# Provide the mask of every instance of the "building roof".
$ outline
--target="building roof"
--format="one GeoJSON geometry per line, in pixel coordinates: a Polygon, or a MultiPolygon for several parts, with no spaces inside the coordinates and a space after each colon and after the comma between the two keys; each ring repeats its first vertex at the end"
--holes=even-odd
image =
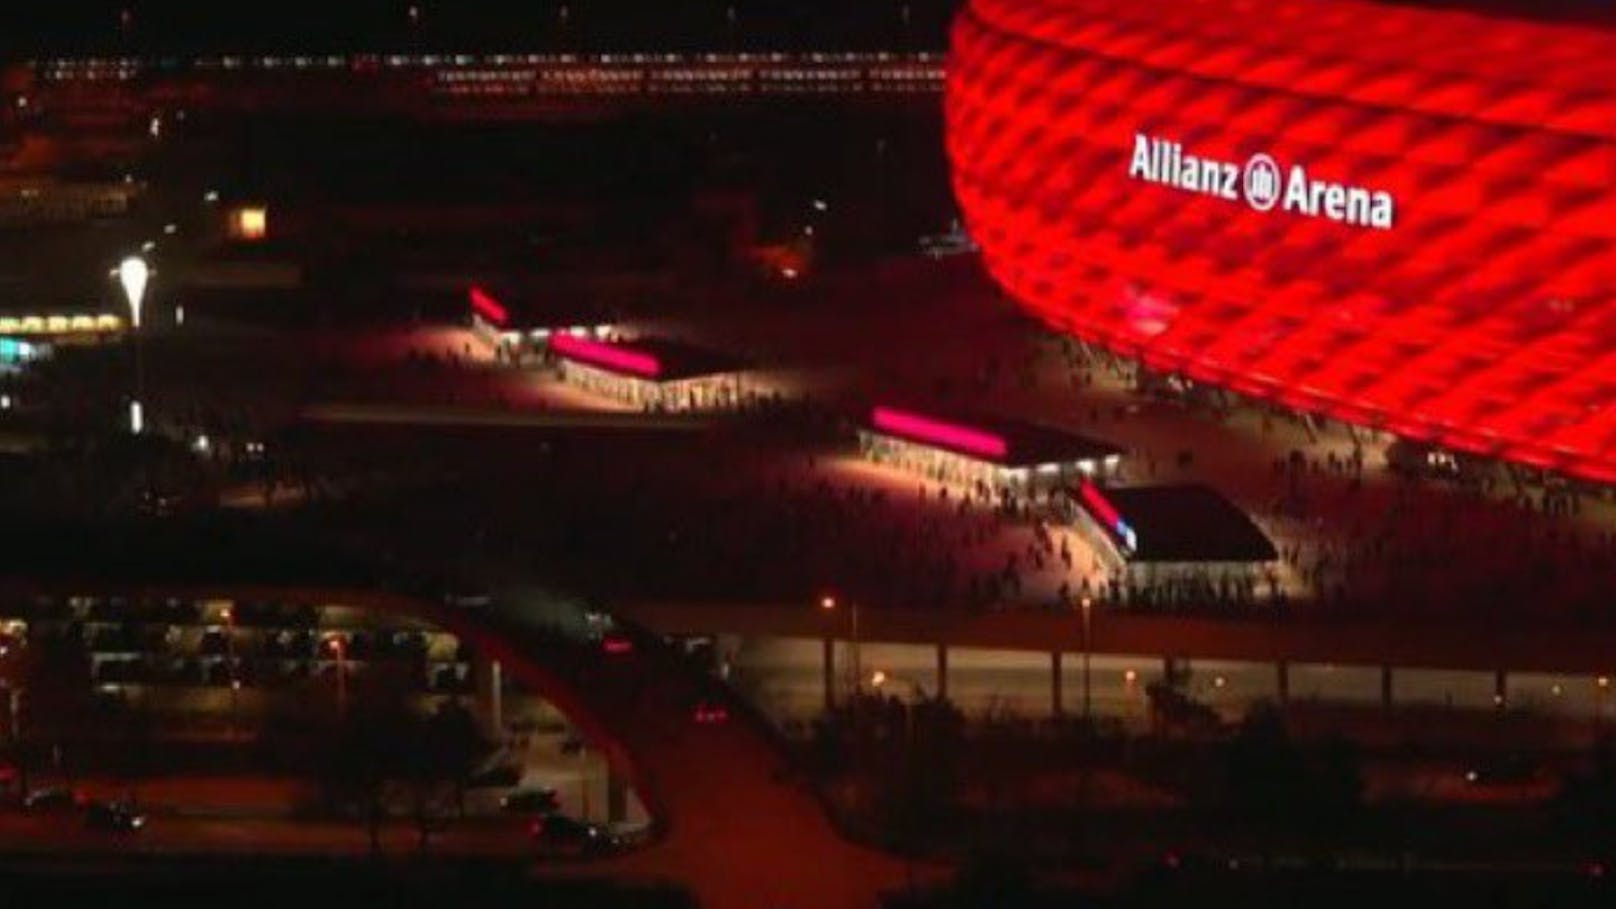
{"type": "Polygon", "coordinates": [[[472,313],[480,315],[501,329],[510,331],[561,330],[579,327],[591,327],[614,324],[615,318],[605,308],[574,294],[538,294],[515,292],[500,288],[471,285],[466,292],[466,299],[472,313]]]}
{"type": "Polygon", "coordinates": [[[742,358],[679,341],[661,338],[642,338],[625,342],[600,342],[568,335],[557,335],[550,339],[550,350],[564,359],[620,375],[660,382],[680,381],[747,370],[750,364],[742,358]]]}
{"type": "Polygon", "coordinates": [[[923,411],[907,407],[879,405],[870,409],[866,419],[866,426],[873,431],[1009,467],[1031,467],[1035,465],[1095,461],[1123,454],[1124,450],[1117,445],[1055,427],[1015,419],[939,412],[930,408],[923,411]]]}
{"type": "Polygon", "coordinates": [[[1100,503],[1080,493],[1076,500],[1102,524],[1121,522],[1132,534],[1133,550],[1126,553],[1129,562],[1263,562],[1278,558],[1273,543],[1242,509],[1212,488],[1201,484],[1166,485],[1099,489],[1100,503]],[[1101,513],[1108,503],[1114,514],[1109,523],[1101,513]]]}

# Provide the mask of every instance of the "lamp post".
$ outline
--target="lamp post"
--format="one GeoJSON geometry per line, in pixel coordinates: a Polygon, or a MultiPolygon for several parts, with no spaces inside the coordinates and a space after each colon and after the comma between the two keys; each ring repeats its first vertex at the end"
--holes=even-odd
{"type": "Polygon", "coordinates": [[[235,638],[235,625],[233,609],[227,605],[222,611],[221,616],[226,626],[226,654],[228,674],[228,681],[230,688],[230,724],[232,736],[236,735],[239,731],[238,714],[240,682],[236,663],[235,638]]]}
{"type": "Polygon", "coordinates": [[[1082,616],[1083,640],[1082,663],[1083,718],[1086,725],[1090,721],[1091,715],[1090,661],[1091,647],[1090,628],[1092,604],[1092,599],[1086,596],[1081,599],[1080,604],[1082,616]]]}
{"type": "Polygon", "coordinates": [[[143,431],[144,421],[142,402],[144,387],[142,352],[140,327],[143,301],[151,272],[145,260],[139,256],[132,255],[124,259],[118,267],[116,273],[129,307],[134,348],[135,372],[135,392],[130,404],[130,432],[137,435],[143,431]]]}
{"type": "MultiPolygon", "coordinates": [[[[853,680],[852,695],[856,697],[862,687],[860,640],[859,609],[857,602],[850,602],[848,608],[850,631],[850,653],[851,675],[853,680]]],[[[820,608],[826,612],[835,612],[840,605],[834,596],[826,595],[820,599],[820,608]]]]}
{"type": "Polygon", "coordinates": [[[347,686],[346,679],[347,673],[346,644],[341,637],[334,636],[327,639],[326,645],[335,659],[337,669],[336,680],[337,702],[339,717],[345,717],[347,708],[347,686]]]}
{"type": "MultiPolygon", "coordinates": [[[[924,688],[914,681],[909,681],[914,693],[913,702],[903,705],[905,724],[905,745],[912,745],[914,740],[913,729],[913,717],[916,705],[925,698],[924,688]]],[[[877,670],[872,673],[870,680],[872,687],[879,691],[890,681],[903,681],[897,677],[881,670],[877,670]]]]}

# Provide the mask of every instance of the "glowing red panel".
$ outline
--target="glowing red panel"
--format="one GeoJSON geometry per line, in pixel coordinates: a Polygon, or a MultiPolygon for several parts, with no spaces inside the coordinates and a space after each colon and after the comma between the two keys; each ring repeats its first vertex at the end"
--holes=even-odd
{"type": "Polygon", "coordinates": [[[1095,517],[1099,521],[1108,527],[1113,527],[1121,521],[1120,515],[1094,484],[1089,482],[1083,482],[1079,489],[1083,503],[1095,517]]]}
{"type": "Polygon", "coordinates": [[[1052,327],[1170,372],[1299,408],[1453,447],[1598,479],[1616,476],[1616,283],[1616,29],[1350,0],[1156,0],[970,0],[955,22],[945,97],[947,148],[956,196],[985,266],[1015,301],[1052,327]]]}
{"type": "Polygon", "coordinates": [[[661,374],[661,364],[655,356],[644,352],[594,341],[563,333],[551,334],[548,344],[551,351],[566,358],[615,372],[629,374],[646,378],[655,378],[661,374]]]}
{"type": "Polygon", "coordinates": [[[481,288],[477,286],[471,286],[468,291],[470,304],[474,312],[496,325],[502,327],[507,324],[509,316],[506,308],[481,288]]]}
{"type": "Polygon", "coordinates": [[[889,407],[877,406],[872,411],[872,425],[880,431],[909,440],[937,446],[963,454],[994,459],[1004,459],[1008,453],[1008,444],[1003,438],[995,434],[889,407]]]}

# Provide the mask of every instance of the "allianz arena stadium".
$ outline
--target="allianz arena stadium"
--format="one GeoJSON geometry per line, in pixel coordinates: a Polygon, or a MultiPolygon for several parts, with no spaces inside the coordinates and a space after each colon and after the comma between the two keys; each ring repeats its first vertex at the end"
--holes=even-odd
{"type": "Polygon", "coordinates": [[[1053,328],[1141,361],[1148,368],[1441,446],[1603,481],[1616,481],[1616,29],[1348,0],[971,0],[955,23],[946,96],[948,146],[957,198],[989,271],[1015,300],[1053,328]]]}

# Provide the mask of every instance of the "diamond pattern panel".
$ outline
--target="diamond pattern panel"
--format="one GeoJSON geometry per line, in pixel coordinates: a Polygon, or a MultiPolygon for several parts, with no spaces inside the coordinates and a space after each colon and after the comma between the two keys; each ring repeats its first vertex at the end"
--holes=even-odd
{"type": "Polygon", "coordinates": [[[1166,369],[1301,408],[1467,450],[1616,482],[1616,31],[1341,0],[972,0],[956,20],[945,97],[948,147],[956,195],[990,272],[1023,305],[1052,326],[1166,369]],[[1396,199],[1395,221],[1386,229],[1182,189],[1129,174],[1139,134],[1180,144],[1184,153],[1242,165],[1259,152],[1314,179],[1386,191],[1396,199]]]}

